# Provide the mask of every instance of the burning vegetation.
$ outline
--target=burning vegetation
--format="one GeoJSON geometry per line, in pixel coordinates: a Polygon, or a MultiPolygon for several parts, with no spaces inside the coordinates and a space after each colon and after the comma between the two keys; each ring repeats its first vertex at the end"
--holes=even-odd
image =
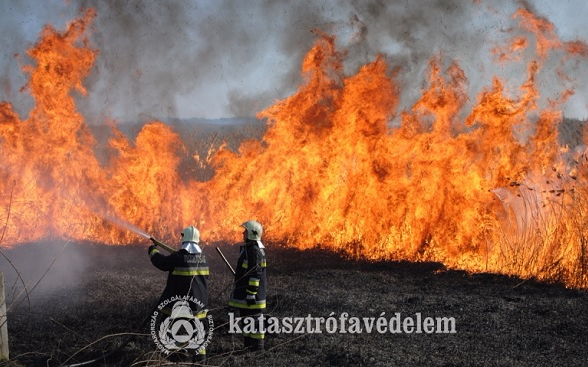
{"type": "Polygon", "coordinates": [[[243,141],[237,151],[214,146],[205,157],[191,151],[171,127],[157,120],[145,125],[132,142],[112,122],[112,136],[106,149],[108,158],[103,162],[96,156],[97,143],[76,107],[72,92],[86,94],[82,81],[88,76],[99,51],[92,48],[87,34],[96,12],[88,10],[61,32],[47,25],[38,43],[27,52],[37,62],[22,69],[29,74],[28,89],[36,102],[27,119],[22,121],[7,101],[0,104],[0,153],[3,164],[0,173],[0,219],[8,225],[1,246],[14,246],[27,241],[61,238],[120,245],[133,243],[139,239],[104,218],[119,218],[163,239],[189,223],[196,225],[208,241],[235,237],[236,224],[253,217],[263,223],[270,240],[301,249],[319,247],[365,260],[397,259],[441,262],[449,267],[475,272],[494,272],[561,282],[573,288],[588,287],[587,250],[588,228],[588,157],[583,149],[561,145],[557,129],[563,118],[559,107],[574,91],[566,70],[588,56],[588,46],[581,41],[560,42],[550,22],[521,7],[513,16],[519,27],[511,29],[509,43],[494,48],[495,65],[525,67],[526,79],[513,91],[508,82],[497,77],[473,99],[468,94],[468,78],[458,62],[439,54],[431,56],[427,84],[410,110],[397,111],[402,91],[386,59],[380,55],[350,76],[344,69],[345,52],[336,48],[335,37],[320,33],[302,63],[303,82],[296,93],[257,114],[268,123],[263,139],[243,141]],[[538,77],[555,69],[561,84],[549,86],[555,98],[542,98],[538,77]],[[200,180],[192,173],[203,164],[215,170],[211,180],[200,180]]]}

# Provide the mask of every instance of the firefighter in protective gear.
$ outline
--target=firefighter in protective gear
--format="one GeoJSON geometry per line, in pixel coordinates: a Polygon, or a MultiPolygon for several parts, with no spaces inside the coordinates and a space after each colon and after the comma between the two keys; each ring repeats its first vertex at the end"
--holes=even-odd
{"type": "MultiPolygon", "coordinates": [[[[235,270],[235,281],[234,288],[228,305],[235,308],[239,311],[239,316],[243,318],[250,317],[256,319],[255,325],[260,325],[261,316],[265,312],[266,306],[266,288],[267,284],[266,273],[266,259],[265,248],[261,241],[263,230],[262,225],[258,222],[254,220],[250,220],[240,225],[244,227],[243,236],[244,244],[240,246],[239,258],[235,270]]],[[[254,333],[244,333],[244,345],[247,350],[264,350],[265,334],[262,330],[254,330],[254,333]]]]}
{"type": "MultiPolygon", "coordinates": [[[[167,284],[158,302],[158,306],[167,303],[161,310],[164,315],[171,316],[175,300],[184,300],[188,302],[194,316],[202,322],[206,321],[207,314],[209,269],[206,258],[199,245],[200,237],[198,229],[192,225],[181,231],[182,241],[181,250],[166,256],[161,254],[157,248],[156,241],[152,239],[154,244],[149,247],[148,251],[152,264],[159,269],[168,272],[167,284]],[[168,302],[166,300],[173,300],[168,302]]],[[[200,349],[194,358],[201,361],[205,359],[205,349],[200,349]]]]}

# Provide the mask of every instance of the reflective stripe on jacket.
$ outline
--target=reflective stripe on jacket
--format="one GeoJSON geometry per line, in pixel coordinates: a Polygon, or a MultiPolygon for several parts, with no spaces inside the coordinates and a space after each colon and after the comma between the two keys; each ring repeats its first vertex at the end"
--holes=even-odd
{"type": "MultiPolygon", "coordinates": [[[[208,305],[208,288],[209,268],[204,253],[192,254],[183,249],[167,256],[160,254],[158,250],[154,249],[149,253],[152,264],[161,270],[168,272],[167,284],[160,298],[160,302],[179,296],[185,296],[192,297],[205,306],[208,305]]],[[[192,310],[199,311],[204,307],[190,301],[192,310]]]]}
{"type": "Polygon", "coordinates": [[[266,309],[266,291],[267,285],[266,272],[267,262],[264,249],[259,246],[257,241],[248,241],[240,247],[239,257],[237,264],[235,278],[235,286],[229,301],[229,306],[245,309],[266,309]],[[256,304],[248,305],[246,299],[248,295],[254,295],[256,304]]]}

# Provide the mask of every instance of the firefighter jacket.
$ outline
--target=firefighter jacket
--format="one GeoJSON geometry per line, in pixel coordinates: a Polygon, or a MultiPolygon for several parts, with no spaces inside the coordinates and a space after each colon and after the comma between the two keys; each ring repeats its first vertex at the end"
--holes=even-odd
{"type": "Polygon", "coordinates": [[[248,240],[244,245],[240,246],[239,257],[235,271],[235,286],[229,301],[229,306],[243,309],[262,310],[266,308],[266,287],[267,283],[266,274],[266,257],[263,244],[259,241],[248,240]],[[247,302],[247,295],[254,295],[255,302],[247,302]]]}
{"type": "MultiPolygon", "coordinates": [[[[166,286],[160,298],[160,304],[168,300],[178,300],[184,297],[190,304],[190,306],[194,312],[201,312],[208,304],[208,288],[209,268],[204,253],[192,254],[183,249],[180,250],[167,256],[160,254],[157,248],[152,247],[149,253],[152,264],[161,270],[169,272],[166,286]]],[[[170,301],[169,307],[173,306],[174,301],[170,301]]]]}

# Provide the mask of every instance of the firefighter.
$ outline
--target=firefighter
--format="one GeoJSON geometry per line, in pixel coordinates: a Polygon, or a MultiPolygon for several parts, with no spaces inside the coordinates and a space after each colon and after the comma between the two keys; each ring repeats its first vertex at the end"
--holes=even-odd
{"type": "MultiPolygon", "coordinates": [[[[208,286],[209,270],[205,255],[199,246],[200,236],[198,229],[192,225],[181,231],[182,241],[181,250],[166,256],[161,254],[157,247],[157,241],[152,238],[153,245],[149,247],[148,251],[152,264],[159,269],[168,272],[167,284],[159,300],[158,305],[167,304],[161,310],[163,315],[172,316],[172,309],[175,303],[173,300],[179,300],[187,301],[195,318],[200,322],[206,322],[208,299],[208,286]]],[[[196,361],[204,361],[206,356],[205,348],[199,348],[194,356],[196,361]]]]}
{"type": "MultiPolygon", "coordinates": [[[[249,317],[255,319],[255,325],[260,325],[261,317],[266,309],[266,261],[265,248],[261,241],[263,230],[262,225],[258,222],[254,220],[250,220],[240,225],[244,227],[243,236],[244,244],[240,246],[240,250],[235,273],[235,279],[234,288],[228,305],[235,308],[239,311],[239,316],[244,319],[249,317]]],[[[264,350],[265,335],[264,330],[255,329],[253,333],[244,333],[244,346],[247,350],[254,351],[260,351],[264,350]]]]}

